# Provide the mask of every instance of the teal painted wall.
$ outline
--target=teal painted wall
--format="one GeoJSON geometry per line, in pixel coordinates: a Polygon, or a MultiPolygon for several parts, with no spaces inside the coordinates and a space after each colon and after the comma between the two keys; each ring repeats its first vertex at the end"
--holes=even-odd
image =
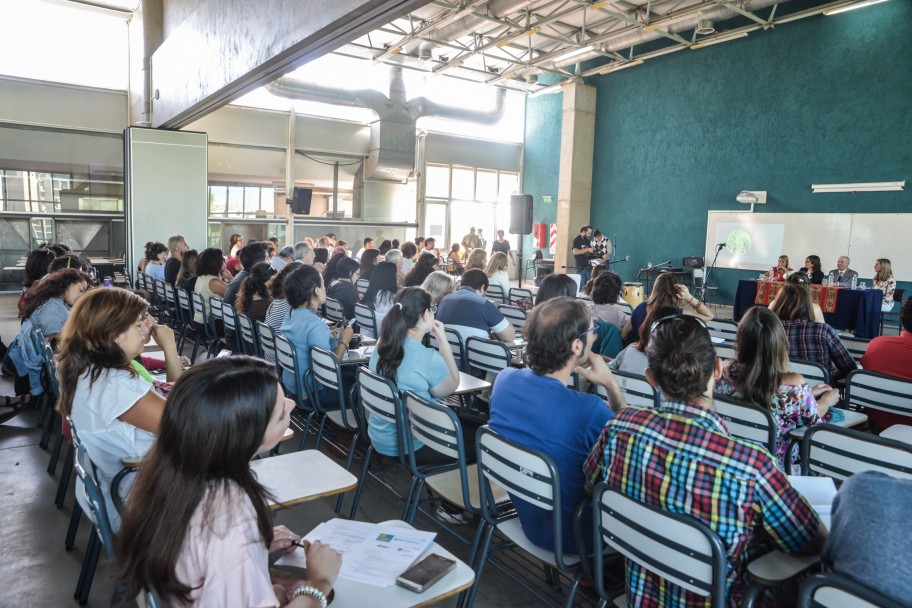
{"type": "MultiPolygon", "coordinates": [[[[746,209],[734,200],[742,189],[769,191],[768,204],[757,212],[912,212],[912,38],[907,29],[912,20],[912,2],[897,0],[835,16],[820,16],[782,25],[773,30],[752,32],[749,37],[696,51],[682,51],[612,75],[596,77],[597,103],[591,223],[608,234],[618,232],[619,255],[631,255],[631,262],[617,267],[624,280],[631,280],[642,265],[704,253],[707,210],[746,209]],[[810,183],[893,181],[907,179],[905,192],[889,193],[811,195],[810,183]]],[[[557,185],[560,103],[549,96],[528,101],[525,175],[528,193],[540,194],[557,185]]],[[[730,304],[739,278],[755,277],[757,273],[721,269],[715,279],[726,302],[730,304]]],[[[870,279],[874,260],[853,260],[862,277],[870,279]]],[[[799,262],[812,252],[784,252],[799,262]]],[[[536,218],[546,213],[536,196],[536,218]]],[[[912,264],[912,246],[909,258],[892,264],[912,264]]]]}
{"type": "MultiPolygon", "coordinates": [[[[525,139],[528,143],[531,139],[535,141],[536,145],[524,147],[523,168],[523,193],[533,194],[533,223],[556,223],[561,131],[562,101],[562,94],[552,94],[533,98],[527,98],[525,120],[525,139]],[[552,196],[552,202],[545,204],[543,196],[552,196]]],[[[532,236],[525,236],[523,246],[524,255],[529,256],[534,250],[532,236]]],[[[546,248],[541,250],[545,257],[552,257],[546,248]]],[[[549,84],[543,78],[542,84],[549,84]]]]}

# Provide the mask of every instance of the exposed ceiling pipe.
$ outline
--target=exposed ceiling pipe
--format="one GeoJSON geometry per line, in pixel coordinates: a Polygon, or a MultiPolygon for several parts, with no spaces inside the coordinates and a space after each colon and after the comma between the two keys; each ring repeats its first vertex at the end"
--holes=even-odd
{"type": "MultiPolygon", "coordinates": [[[[473,15],[468,15],[462,18],[436,30],[428,34],[427,39],[451,42],[473,31],[482,25],[490,22],[480,17],[473,15]]],[[[512,13],[523,9],[533,4],[534,0],[492,0],[482,7],[479,7],[479,11],[486,11],[490,15],[497,18],[501,18],[512,13]]],[[[418,43],[414,43],[405,47],[405,51],[410,53],[416,50],[418,43]]]]}
{"type": "MultiPolygon", "coordinates": [[[[557,69],[603,56],[605,53],[616,52],[662,38],[663,34],[650,27],[632,26],[620,31],[615,35],[603,35],[594,37],[586,44],[596,44],[603,50],[587,52],[564,61],[546,61],[534,67],[544,69],[557,69]]],[[[679,33],[694,29],[698,25],[700,20],[708,19],[716,23],[739,16],[739,13],[722,4],[709,8],[686,9],[684,13],[676,15],[673,22],[663,29],[671,33],[679,33]]],[[[744,9],[754,11],[785,2],[789,0],[754,0],[744,5],[744,9]]],[[[661,18],[656,23],[662,23],[661,18]]]]}

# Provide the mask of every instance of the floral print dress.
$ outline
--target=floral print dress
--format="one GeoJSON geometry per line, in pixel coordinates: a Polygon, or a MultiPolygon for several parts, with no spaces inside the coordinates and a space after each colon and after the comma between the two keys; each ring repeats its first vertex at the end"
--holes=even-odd
{"type": "MultiPolygon", "coordinates": [[[[788,473],[789,468],[785,467],[785,459],[789,432],[798,427],[815,425],[822,422],[817,407],[816,401],[808,384],[804,382],[799,385],[781,384],[772,397],[772,402],[768,408],[777,427],[777,436],[775,456],[780,467],[788,473]]],[[[722,375],[715,388],[715,393],[739,399],[743,398],[736,388],[739,375],[737,361],[727,360],[722,362],[722,375]]],[[[799,455],[795,451],[792,465],[799,455]]]]}

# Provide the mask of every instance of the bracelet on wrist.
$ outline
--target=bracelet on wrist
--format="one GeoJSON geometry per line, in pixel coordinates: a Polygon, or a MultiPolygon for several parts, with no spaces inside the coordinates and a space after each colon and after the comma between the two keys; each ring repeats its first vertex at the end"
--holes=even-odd
{"type": "Polygon", "coordinates": [[[312,597],[320,602],[321,608],[327,608],[327,601],[325,596],[318,588],[308,585],[303,585],[296,588],[292,593],[290,599],[293,599],[297,597],[306,595],[312,597]]]}

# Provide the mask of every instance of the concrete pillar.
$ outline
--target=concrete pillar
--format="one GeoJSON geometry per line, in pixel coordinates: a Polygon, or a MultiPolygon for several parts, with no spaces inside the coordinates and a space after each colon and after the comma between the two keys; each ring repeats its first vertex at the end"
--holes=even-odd
{"type": "Polygon", "coordinates": [[[562,129],[560,155],[557,219],[557,236],[555,260],[555,272],[574,272],[575,264],[571,248],[573,239],[578,235],[580,227],[590,222],[591,188],[593,161],[596,91],[595,87],[577,83],[569,83],[563,87],[562,129]],[[569,266],[568,270],[560,267],[569,266]]]}

